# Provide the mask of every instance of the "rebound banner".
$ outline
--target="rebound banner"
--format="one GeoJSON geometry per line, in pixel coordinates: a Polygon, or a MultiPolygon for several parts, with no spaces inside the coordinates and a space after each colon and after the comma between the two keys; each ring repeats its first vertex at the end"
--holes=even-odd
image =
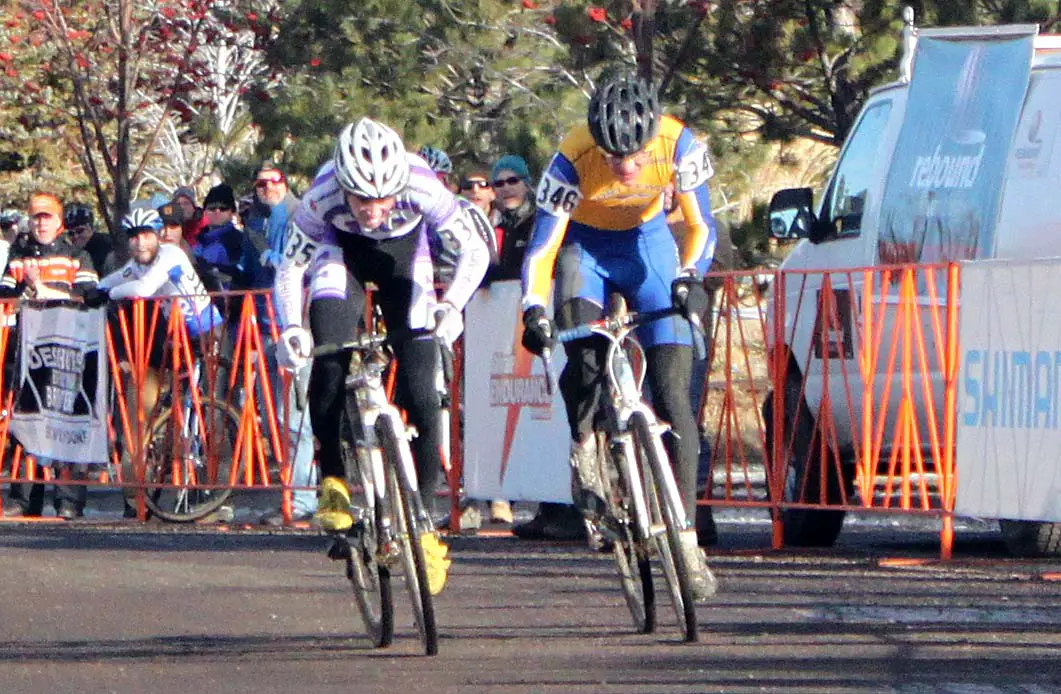
{"type": "Polygon", "coordinates": [[[1016,262],[1003,261],[967,263],[962,266],[960,326],[961,364],[958,385],[956,469],[957,474],[956,514],[1018,520],[1061,522],[1061,367],[1061,269],[1061,259],[1042,261],[1016,262]]]}
{"type": "Polygon", "coordinates": [[[905,115],[887,177],[881,207],[882,226],[878,241],[879,264],[928,263],[974,259],[994,250],[993,236],[1008,154],[1026,92],[1033,53],[1034,26],[975,36],[926,31],[918,38],[905,115]]]}
{"type": "MultiPolygon", "coordinates": [[[[547,393],[546,378],[541,360],[522,348],[521,290],[519,281],[496,282],[476,293],[465,310],[464,429],[464,487],[469,498],[571,502],[571,477],[569,461],[570,436],[559,388],[554,386],[552,397],[547,393]]],[[[563,349],[556,349],[551,362],[554,383],[564,364],[563,349]]]]}
{"type": "Polygon", "coordinates": [[[88,309],[67,305],[45,307],[23,301],[19,314],[20,338],[19,388],[10,429],[26,451],[38,457],[44,457],[67,463],[106,463],[108,458],[107,413],[107,365],[105,359],[105,318],[103,309],[88,309]]]}

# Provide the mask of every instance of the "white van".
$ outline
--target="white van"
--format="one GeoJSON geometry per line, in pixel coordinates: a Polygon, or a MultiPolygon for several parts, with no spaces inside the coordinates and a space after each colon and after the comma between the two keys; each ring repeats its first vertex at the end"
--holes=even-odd
{"type": "MultiPolygon", "coordinates": [[[[956,260],[1061,256],[1061,36],[1038,36],[1035,25],[921,30],[905,42],[916,54],[904,56],[905,78],[872,91],[847,139],[816,209],[810,188],[779,190],[770,203],[770,234],[780,239],[801,239],[781,266],[782,280],[772,285],[785,291],[784,344],[769,345],[787,365],[784,395],[784,440],[789,443],[785,501],[854,501],[854,462],[863,407],[859,362],[862,296],[888,303],[888,292],[862,286],[864,273],[841,270],[914,263],[924,265],[956,260]],[[839,462],[821,473],[814,415],[827,396],[833,410],[837,440],[826,447],[839,451],[839,462]],[[817,296],[826,277],[836,291],[832,309],[843,325],[823,342],[817,296]]],[[[825,547],[835,542],[844,520],[843,510],[786,509],[783,514],[786,544],[825,547]]],[[[1002,520],[1003,530],[1014,552],[1061,554],[1061,524],[1002,520]]],[[[895,422],[902,385],[897,374],[874,379],[874,402],[895,422]]],[[[933,402],[943,403],[942,365],[929,354],[933,402]]],[[[774,435],[772,394],[763,405],[769,456],[774,435]]],[[[926,395],[917,391],[919,431],[927,432],[926,395]]],[[[890,445],[886,437],[878,459],[887,466],[890,445]]],[[[885,373],[885,357],[877,362],[877,374],[885,373]]]]}

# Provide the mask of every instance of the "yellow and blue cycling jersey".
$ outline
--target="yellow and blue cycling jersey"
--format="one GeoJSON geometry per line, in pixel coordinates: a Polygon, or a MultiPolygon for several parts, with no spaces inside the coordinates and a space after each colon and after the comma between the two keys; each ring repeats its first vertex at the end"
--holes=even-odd
{"type": "MultiPolygon", "coordinates": [[[[663,115],[658,135],[647,145],[642,155],[645,162],[636,180],[628,185],[616,179],[609,166],[605,152],[596,145],[587,125],[574,128],[562,142],[538,185],[535,227],[525,257],[523,269],[523,308],[547,304],[555,267],[556,271],[556,307],[577,298],[603,306],[610,290],[622,292],[635,310],[650,311],[670,306],[670,282],[682,271],[706,272],[713,256],[717,230],[711,213],[707,182],[713,173],[707,148],[677,119],[663,115]],[[679,255],[667,225],[663,208],[664,192],[671,184],[688,229],[679,255]]],[[[644,344],[689,343],[677,320],[673,326],[640,332],[644,344]]]]}

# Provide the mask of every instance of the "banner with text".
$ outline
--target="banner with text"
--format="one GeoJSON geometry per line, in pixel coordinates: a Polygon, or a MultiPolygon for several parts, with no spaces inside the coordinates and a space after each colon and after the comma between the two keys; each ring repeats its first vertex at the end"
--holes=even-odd
{"type": "MultiPolygon", "coordinates": [[[[558,386],[549,397],[542,361],[520,346],[522,324],[520,307],[521,291],[519,281],[495,282],[475,295],[466,309],[464,391],[464,487],[469,498],[570,502],[569,431],[558,386]]],[[[551,368],[555,379],[564,365],[563,350],[558,348],[552,357],[551,368]]]]}
{"type": "Polygon", "coordinates": [[[23,303],[19,314],[20,338],[19,389],[11,424],[11,432],[29,453],[67,463],[106,463],[108,458],[107,413],[107,367],[105,357],[105,310],[68,306],[43,306],[23,303]]]}
{"type": "Polygon", "coordinates": [[[981,517],[1061,522],[1061,361],[1061,311],[1056,300],[1061,294],[1061,260],[1054,259],[1045,261],[968,263],[963,265],[960,322],[961,367],[958,381],[956,514],[981,517]]]}
{"type": "Polygon", "coordinates": [[[1008,33],[985,37],[934,37],[922,35],[918,40],[904,118],[887,177],[882,203],[878,255],[881,264],[926,263],[973,259],[993,250],[993,236],[1007,158],[1028,86],[1034,35],[1008,33]]]}

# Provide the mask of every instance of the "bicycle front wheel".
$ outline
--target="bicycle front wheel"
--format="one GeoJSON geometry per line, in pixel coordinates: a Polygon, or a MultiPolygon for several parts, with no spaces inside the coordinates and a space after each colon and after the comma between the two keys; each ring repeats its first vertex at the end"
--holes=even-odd
{"type": "Polygon", "coordinates": [[[683,528],[679,521],[680,515],[670,502],[672,495],[664,493],[660,486],[666,478],[662,475],[663,465],[669,465],[669,461],[657,454],[655,437],[643,415],[635,414],[630,421],[630,428],[633,434],[643,480],[650,519],[650,523],[660,563],[672,597],[672,603],[685,641],[694,642],[698,640],[698,627],[692,590],[691,571],[695,568],[688,566],[681,548],[680,533],[683,528]]]}
{"type": "Polygon", "coordinates": [[[393,603],[389,568],[380,564],[377,559],[377,547],[375,525],[367,521],[363,526],[351,531],[346,556],[346,575],[351,584],[352,590],[367,633],[374,647],[381,648],[389,646],[393,638],[393,603]]]}
{"type": "Polygon", "coordinates": [[[231,495],[230,479],[234,462],[233,458],[239,430],[239,416],[230,406],[217,400],[205,399],[201,401],[201,417],[194,407],[181,410],[178,417],[171,406],[161,411],[150,426],[146,457],[145,480],[147,491],[145,502],[150,511],[162,520],[181,523],[198,520],[219,509],[231,495]]]}
{"type": "MultiPolygon", "coordinates": [[[[368,636],[375,648],[388,647],[392,642],[394,630],[393,601],[390,568],[378,561],[379,542],[377,530],[382,512],[380,505],[376,503],[372,486],[367,484],[366,473],[357,458],[356,450],[352,443],[357,440],[350,419],[358,415],[348,404],[341,422],[341,453],[352,491],[357,495],[353,500],[354,505],[366,510],[365,517],[348,532],[341,556],[346,560],[346,573],[368,636]]],[[[376,448],[370,455],[381,455],[376,448]]]]}
{"type": "Polygon", "coordinates": [[[636,521],[636,510],[633,502],[622,448],[609,449],[602,436],[598,441],[598,450],[604,450],[603,465],[600,476],[603,485],[612,527],[616,535],[613,551],[622,589],[636,629],[639,633],[653,633],[656,625],[655,596],[646,538],[641,538],[636,521]]]}
{"type": "Polygon", "coordinates": [[[385,456],[385,469],[387,477],[387,493],[392,503],[396,535],[399,542],[405,582],[419,634],[427,655],[436,655],[438,651],[438,636],[433,603],[428,587],[426,562],[420,536],[430,528],[422,527],[415,511],[418,505],[410,486],[404,477],[401,453],[394,431],[385,419],[381,419],[377,428],[380,444],[385,456]]]}

